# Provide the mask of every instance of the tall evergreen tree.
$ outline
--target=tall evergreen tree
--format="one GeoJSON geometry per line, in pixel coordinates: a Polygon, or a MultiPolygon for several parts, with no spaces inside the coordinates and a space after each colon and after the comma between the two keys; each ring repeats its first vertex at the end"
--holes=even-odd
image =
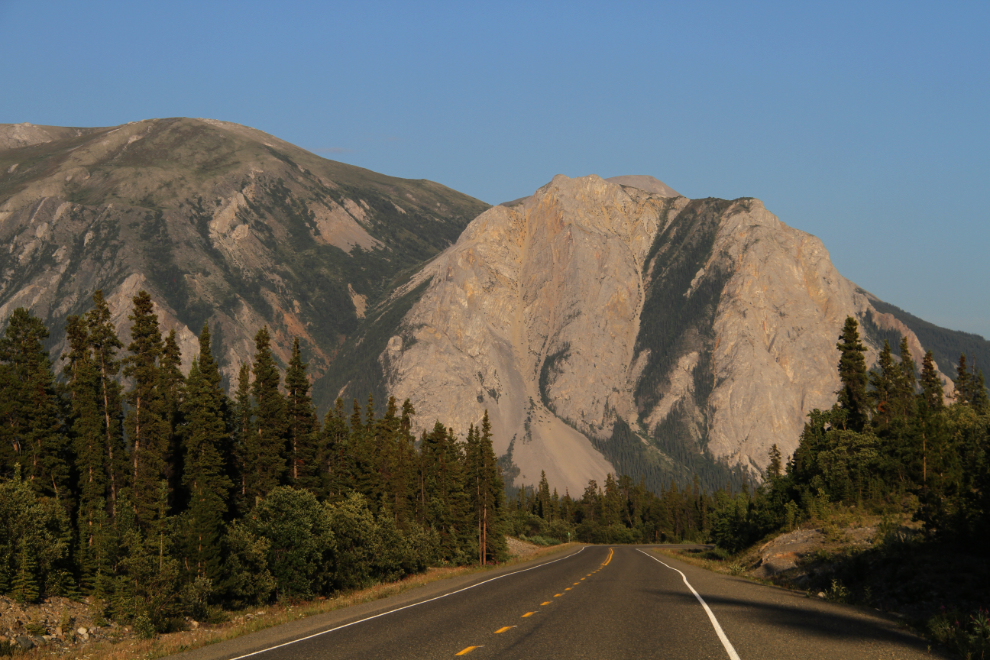
{"type": "Polygon", "coordinates": [[[479,520],[480,538],[479,542],[481,563],[485,565],[491,560],[500,560],[507,552],[504,536],[498,531],[504,516],[504,484],[493,446],[492,429],[487,409],[481,424],[480,434],[476,434],[477,448],[477,464],[478,499],[475,505],[479,520]]]}
{"type": "Polygon", "coordinates": [[[922,402],[932,411],[940,411],[944,406],[944,389],[942,381],[936,367],[933,355],[931,350],[926,352],[923,363],[920,381],[922,390],[920,396],[922,402]]]}
{"type": "Polygon", "coordinates": [[[954,399],[957,403],[966,404],[971,404],[974,377],[968,370],[967,362],[965,354],[961,354],[959,362],[956,368],[956,379],[954,383],[955,388],[954,399]]]}
{"type": "Polygon", "coordinates": [[[460,561],[463,555],[465,535],[473,541],[472,527],[466,519],[468,515],[463,467],[464,463],[460,448],[452,432],[445,428],[441,422],[437,420],[432,431],[424,436],[421,452],[421,493],[426,525],[434,529],[440,535],[442,551],[445,559],[449,561],[460,561]]]}
{"type": "Polygon", "coordinates": [[[848,412],[847,423],[852,430],[861,431],[869,420],[869,399],[867,391],[868,378],[864,355],[866,348],[860,341],[858,330],[858,322],[851,316],[846,319],[837,347],[840,351],[839,374],[842,386],[838,393],[838,404],[848,412]]]}
{"type": "Polygon", "coordinates": [[[246,495],[253,502],[263,497],[280,484],[286,473],[286,460],[284,456],[288,424],[285,399],[279,390],[280,374],[271,350],[271,339],[266,325],[255,335],[256,349],[253,370],[254,380],[252,386],[256,418],[254,428],[246,444],[247,466],[246,495]]]}
{"type": "Polygon", "coordinates": [[[79,540],[77,560],[84,585],[90,591],[105,573],[106,555],[102,551],[103,528],[106,516],[104,509],[109,498],[109,468],[101,407],[100,376],[91,352],[87,322],[79,316],[69,316],[67,320],[67,338],[70,351],[63,357],[67,362],[63,371],[71,401],[70,429],[76,463],[78,510],[77,517],[79,540]]]}
{"type": "Polygon", "coordinates": [[[103,447],[107,454],[105,463],[108,479],[110,512],[112,520],[116,518],[118,497],[128,481],[128,462],[125,454],[121,424],[122,415],[121,389],[117,379],[120,369],[120,363],[116,352],[124,346],[117,336],[110,310],[101,290],[97,290],[93,296],[94,308],[85,314],[89,345],[97,377],[97,393],[105,440],[103,447]]]}
{"type": "Polygon", "coordinates": [[[306,374],[307,364],[302,361],[299,339],[294,338],[292,354],[285,379],[288,426],[288,439],[287,456],[289,485],[298,488],[306,488],[315,492],[318,485],[318,468],[317,463],[319,422],[309,394],[310,384],[306,374]]]}
{"type": "Polygon", "coordinates": [[[60,403],[49,356],[42,343],[50,335],[41,320],[23,308],[18,308],[12,314],[0,340],[0,420],[0,440],[8,453],[0,467],[0,474],[12,468],[15,461],[21,463],[26,480],[37,493],[60,498],[67,511],[71,509],[72,495],[69,489],[70,463],[68,441],[60,419],[60,403]]]}
{"type": "Polygon", "coordinates": [[[972,405],[975,410],[982,412],[990,412],[990,398],[987,391],[985,380],[982,370],[977,370],[974,376],[972,394],[972,405]]]}
{"type": "Polygon", "coordinates": [[[891,423],[894,413],[894,405],[893,401],[896,395],[897,380],[899,373],[899,366],[895,364],[889,344],[886,340],[878,359],[878,370],[871,371],[869,375],[871,387],[869,394],[870,401],[876,413],[873,422],[879,428],[886,428],[891,423]]]}
{"type": "Polygon", "coordinates": [[[155,526],[158,515],[157,493],[159,484],[166,476],[166,455],[170,442],[170,427],[166,418],[165,400],[161,389],[162,381],[158,362],[164,347],[153,302],[149,294],[142,289],[133,299],[133,312],[127,317],[132,321],[131,334],[132,341],[128,346],[129,355],[124,360],[124,376],[132,379],[133,385],[125,398],[129,406],[125,421],[125,428],[130,445],[131,482],[132,488],[131,496],[139,528],[147,534],[155,526]]]}
{"type": "Polygon", "coordinates": [[[249,462],[253,455],[249,449],[255,444],[254,407],[251,399],[250,368],[247,363],[242,363],[239,372],[234,402],[232,440],[232,459],[229,474],[235,490],[234,502],[239,516],[244,517],[253,506],[254,502],[248,498],[247,487],[250,469],[249,462]]]}
{"type": "Polygon", "coordinates": [[[232,484],[226,473],[222,452],[228,432],[224,417],[225,399],[219,367],[211,352],[211,339],[208,327],[205,323],[199,338],[199,355],[190,370],[182,412],[186,423],[184,437],[185,453],[183,483],[188,492],[189,505],[182,546],[187,560],[187,569],[195,574],[215,581],[219,579],[221,566],[220,539],[232,484]]]}
{"type": "Polygon", "coordinates": [[[908,419],[913,417],[916,404],[915,391],[917,387],[916,368],[906,337],[902,336],[899,347],[900,360],[895,383],[894,396],[892,400],[893,406],[893,415],[895,419],[908,419]]]}
{"type": "Polygon", "coordinates": [[[320,435],[319,456],[321,491],[322,497],[331,501],[341,501],[351,488],[351,479],[348,464],[348,443],[350,434],[347,424],[343,400],[337,397],[334,407],[327,411],[320,435]]]}
{"type": "Polygon", "coordinates": [[[181,446],[180,429],[184,422],[181,410],[183,401],[185,378],[181,370],[181,350],[178,344],[175,330],[171,329],[165,339],[162,354],[159,364],[160,385],[159,389],[163,398],[163,414],[168,426],[169,442],[165,453],[166,475],[172,500],[172,510],[179,510],[185,506],[176,496],[182,492],[182,471],[183,451],[181,446]]]}

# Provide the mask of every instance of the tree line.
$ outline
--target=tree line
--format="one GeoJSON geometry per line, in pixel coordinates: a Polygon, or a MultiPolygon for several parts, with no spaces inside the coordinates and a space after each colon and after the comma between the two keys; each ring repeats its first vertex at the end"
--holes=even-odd
{"type": "Polygon", "coordinates": [[[990,405],[983,374],[962,355],[956,368],[954,392],[949,403],[931,351],[925,353],[919,375],[907,341],[902,336],[896,358],[886,341],[874,369],[868,372],[856,319],[847,319],[837,344],[840,354],[838,373],[841,383],[836,404],[830,410],[812,410],[793,456],[784,458],[775,444],[770,451],[768,466],[760,488],[731,497],[718,493],[711,529],[712,539],[727,550],[740,550],[772,532],[790,528],[805,519],[825,519],[831,505],[859,507],[877,513],[912,513],[932,541],[951,542],[985,553],[990,536],[990,405]]]}
{"type": "Polygon", "coordinates": [[[133,624],[148,635],[181,627],[184,616],[207,620],[228,609],[288,598],[306,598],[402,577],[436,564],[488,563],[506,558],[504,485],[494,454],[488,415],[461,440],[439,421],[417,439],[412,432],[413,405],[390,399],[381,417],[370,397],[363,409],[355,399],[350,415],[339,398],[320,422],[310,397],[307,370],[297,338],[283,380],[266,326],[256,333],[253,361],[242,365],[232,396],[225,391],[207,325],[200,332],[198,353],[186,374],[174,330],[163,336],[151,297],[143,290],[132,299],[130,344],[121,343],[102,292],[94,293],[92,310],[66,319],[67,345],[59,378],[45,345],[50,333],[41,321],[25,309],[14,310],[0,339],[0,591],[26,602],[49,596],[87,597],[99,616],[133,624]]]}

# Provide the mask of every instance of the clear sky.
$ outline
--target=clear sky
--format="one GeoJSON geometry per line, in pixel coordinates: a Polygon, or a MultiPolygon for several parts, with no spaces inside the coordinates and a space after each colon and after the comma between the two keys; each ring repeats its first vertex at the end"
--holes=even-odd
{"type": "Polygon", "coordinates": [[[322,155],[396,176],[432,179],[493,204],[528,195],[555,176],[651,174],[690,198],[755,196],[786,223],[821,237],[841,273],[883,299],[938,324],[990,337],[990,217],[986,200],[990,178],[990,2],[579,2],[209,2],[63,2],[0,0],[0,122],[102,127],[154,117],[211,117],[253,126],[322,155]]]}

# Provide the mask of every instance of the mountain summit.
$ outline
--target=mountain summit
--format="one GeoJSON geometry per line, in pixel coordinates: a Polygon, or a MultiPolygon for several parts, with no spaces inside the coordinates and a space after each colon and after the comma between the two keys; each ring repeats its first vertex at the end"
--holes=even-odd
{"type": "Polygon", "coordinates": [[[917,359],[925,352],[916,334],[881,303],[838,273],[820,239],[784,225],[755,198],[687,200],[653,177],[575,178],[559,175],[532,196],[488,210],[472,222],[457,241],[405,287],[422,291],[381,355],[388,391],[411,399],[424,420],[449,419],[461,433],[489,410],[500,450],[519,469],[518,483],[536,483],[543,469],[552,483],[579,493],[590,478],[601,480],[608,471],[647,476],[653,486],[700,473],[707,486],[722,486],[734,468],[757,474],[775,443],[785,455],[794,451],[808,411],[833,405],[838,388],[836,341],[847,315],[860,319],[873,363],[883,339],[905,333],[917,359]]]}
{"type": "Polygon", "coordinates": [[[122,333],[127,332],[131,299],[140,288],[150,291],[166,329],[176,329],[188,368],[202,324],[209,322],[227,379],[254,353],[253,334],[265,323],[272,329],[276,354],[287,363],[294,335],[300,337],[316,375],[326,373],[343,343],[359,326],[367,309],[389,295],[410,273],[455,241],[467,223],[488,205],[436,183],[394,178],[322,158],[255,129],[221,121],[179,118],[147,120],[116,127],[84,129],[0,124],[0,236],[7,249],[0,252],[0,323],[20,305],[31,309],[54,329],[58,344],[66,315],[87,310],[93,290],[103,289],[122,333]]]}

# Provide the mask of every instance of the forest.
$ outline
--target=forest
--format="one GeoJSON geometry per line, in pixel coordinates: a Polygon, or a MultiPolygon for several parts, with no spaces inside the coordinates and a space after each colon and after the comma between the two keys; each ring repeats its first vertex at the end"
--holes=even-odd
{"type": "Polygon", "coordinates": [[[417,439],[411,434],[413,407],[390,399],[383,416],[376,416],[373,399],[347,413],[339,399],[320,422],[311,400],[305,364],[297,340],[283,377],[272,351],[268,328],[258,330],[253,363],[242,365],[233,395],[226,393],[205,325],[199,338],[199,352],[184,375],[174,331],[163,337],[150,295],[142,291],[133,299],[131,341],[125,348],[113,326],[107,302],[97,290],[90,312],[66,319],[68,345],[58,376],[44,345],[49,333],[42,322],[24,309],[14,310],[0,340],[0,592],[29,603],[51,596],[85,597],[101,619],[130,624],[144,636],[184,628],[186,617],[208,622],[223,618],[225,611],[278,600],[306,599],[397,579],[435,565],[497,562],[505,558],[503,482],[496,463],[487,416],[461,440],[439,422],[417,439]]]}
{"type": "Polygon", "coordinates": [[[130,343],[120,341],[107,302],[98,290],[88,313],[66,318],[67,348],[56,370],[46,347],[50,331],[26,309],[14,310],[0,340],[0,592],[26,603],[57,595],[86,600],[101,618],[127,623],[146,636],[183,628],[186,620],[219,621],[230,611],[265,603],[325,596],[420,572],[433,565],[491,565],[508,559],[507,534],[544,546],[573,541],[600,543],[716,542],[724,551],[736,552],[775,532],[825,517],[830,506],[855,505],[866,510],[912,512],[931,538],[987,545],[990,523],[989,403],[982,374],[959,359],[954,399],[948,404],[930,352],[918,376],[905,339],[896,357],[886,344],[875,369],[868,372],[855,319],[848,319],[839,340],[841,392],[832,410],[811,412],[794,456],[784,458],[774,446],[763,479],[708,493],[699,482],[669,484],[655,492],[625,474],[589,482],[583,493],[558,493],[543,475],[539,483],[506,492],[487,415],[461,439],[440,421],[415,437],[413,406],[390,399],[380,417],[372,397],[347,409],[339,398],[320,420],[310,395],[310,383],[297,339],[283,374],[272,351],[268,328],[256,332],[254,360],[241,366],[232,392],[225,392],[207,325],[199,336],[199,350],[186,374],[174,331],[163,336],[150,296],[142,290],[132,301],[130,343]]]}

